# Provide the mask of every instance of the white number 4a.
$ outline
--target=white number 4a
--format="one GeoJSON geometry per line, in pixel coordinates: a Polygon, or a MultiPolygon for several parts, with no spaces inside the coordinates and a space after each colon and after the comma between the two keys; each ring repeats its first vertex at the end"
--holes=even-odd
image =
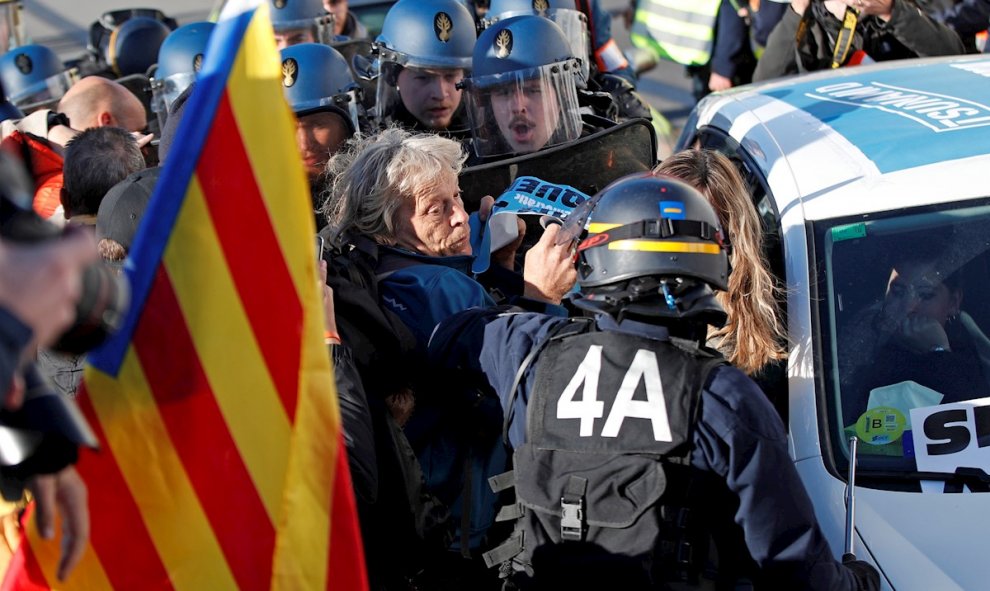
{"type": "MultiPolygon", "coordinates": [[[[657,358],[652,350],[639,349],[624,377],[601,433],[601,437],[617,437],[625,418],[650,419],[652,426],[654,439],[659,442],[671,442],[672,438],[657,358]],[[633,396],[640,381],[644,382],[647,400],[633,400],[633,396]]],[[[604,416],[604,403],[597,398],[603,346],[593,344],[558,400],[557,419],[580,419],[579,436],[584,437],[593,436],[594,420],[604,416]],[[579,388],[583,384],[581,400],[574,400],[579,388]]]]}

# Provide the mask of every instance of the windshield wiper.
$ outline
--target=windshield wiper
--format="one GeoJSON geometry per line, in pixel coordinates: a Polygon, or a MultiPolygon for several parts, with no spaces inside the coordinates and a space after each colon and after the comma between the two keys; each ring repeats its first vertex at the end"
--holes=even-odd
{"type": "Polygon", "coordinates": [[[972,467],[958,467],[953,473],[939,472],[876,470],[872,470],[861,468],[857,469],[857,475],[870,480],[879,479],[922,481],[941,481],[946,482],[945,493],[962,493],[964,486],[973,492],[990,492],[990,474],[980,468],[972,467]]]}

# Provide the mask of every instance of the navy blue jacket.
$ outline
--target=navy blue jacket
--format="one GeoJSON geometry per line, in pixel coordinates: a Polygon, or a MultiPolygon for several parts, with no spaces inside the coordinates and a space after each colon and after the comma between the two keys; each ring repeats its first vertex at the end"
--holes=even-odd
{"type": "Polygon", "coordinates": [[[6,399],[13,378],[21,360],[21,354],[31,339],[33,334],[31,329],[5,308],[0,307],[0,386],[3,390],[0,396],[0,401],[6,399]]]}
{"type": "MultiPolygon", "coordinates": [[[[812,505],[789,456],[785,430],[780,418],[756,384],[738,369],[724,365],[713,370],[702,393],[700,418],[693,435],[692,467],[718,475],[739,502],[734,521],[742,528],[747,548],[768,579],[787,588],[834,590],[858,588],[854,575],[835,560],[814,516],[812,505]]],[[[444,365],[461,367],[472,364],[486,375],[505,406],[509,402],[514,378],[527,353],[564,319],[531,313],[509,313],[497,315],[492,311],[472,310],[453,317],[438,327],[430,344],[431,359],[444,365]]],[[[526,406],[534,381],[536,362],[528,368],[517,395],[508,439],[515,447],[525,439],[526,406]]],[[[604,315],[598,319],[599,328],[661,340],[668,339],[665,328],[626,320],[619,325],[604,315]]]]}

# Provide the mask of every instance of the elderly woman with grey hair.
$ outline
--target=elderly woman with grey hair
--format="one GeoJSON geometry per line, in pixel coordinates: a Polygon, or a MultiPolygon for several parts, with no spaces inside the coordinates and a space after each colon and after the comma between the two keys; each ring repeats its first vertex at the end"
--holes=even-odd
{"type": "MultiPolygon", "coordinates": [[[[410,327],[424,348],[435,325],[452,314],[471,307],[496,304],[483,286],[470,275],[472,260],[468,216],[460,196],[457,177],[466,158],[459,143],[433,134],[414,134],[394,127],[373,136],[353,141],[345,151],[334,156],[327,165],[327,176],[333,180],[324,209],[329,223],[331,242],[348,241],[360,236],[369,238],[379,246],[378,274],[385,277],[381,283],[382,300],[410,327]]],[[[577,279],[571,259],[569,245],[554,245],[557,228],[550,228],[526,255],[520,293],[510,294],[541,304],[558,305],[577,279]]],[[[497,261],[512,261],[518,243],[492,257],[497,261]]]]}
{"type": "MultiPolygon", "coordinates": [[[[374,136],[352,140],[347,149],[333,156],[326,169],[332,184],[324,210],[330,225],[322,232],[343,252],[371,253],[374,261],[381,307],[397,316],[415,337],[417,353],[425,353],[434,326],[460,310],[496,305],[486,288],[471,275],[472,260],[468,219],[458,186],[458,176],[465,158],[459,143],[433,134],[417,134],[391,127],[374,136]]],[[[413,414],[411,398],[400,402],[389,392],[385,402],[410,442],[423,469],[427,490],[452,509],[451,521],[461,528],[458,543],[462,553],[439,551],[436,561],[425,564],[424,572],[450,578],[451,573],[487,572],[483,569],[460,568],[448,562],[479,548],[496,513],[496,498],[486,479],[508,469],[508,457],[500,437],[502,407],[486,386],[468,382],[454,372],[427,367],[415,353],[413,363],[387,363],[366,373],[371,381],[409,369],[416,410],[413,414]]],[[[555,245],[556,226],[550,228],[526,255],[522,279],[511,301],[544,311],[565,313],[559,303],[577,279],[568,244],[555,245]]],[[[508,266],[514,257],[518,242],[492,258],[508,266]]],[[[484,588],[483,581],[460,579],[450,588],[484,588]]],[[[363,334],[364,340],[373,339],[379,353],[386,339],[363,334]]],[[[465,348],[480,347],[480,343],[464,342],[465,348]]]]}

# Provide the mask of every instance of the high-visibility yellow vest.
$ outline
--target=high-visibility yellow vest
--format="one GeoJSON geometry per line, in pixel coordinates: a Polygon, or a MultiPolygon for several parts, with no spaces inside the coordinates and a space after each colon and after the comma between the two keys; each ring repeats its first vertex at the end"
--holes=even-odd
{"type": "Polygon", "coordinates": [[[635,13],[631,34],[632,43],[638,47],[655,52],[658,57],[686,65],[704,65],[710,61],[717,15],[721,0],[639,0],[635,13]]]}

